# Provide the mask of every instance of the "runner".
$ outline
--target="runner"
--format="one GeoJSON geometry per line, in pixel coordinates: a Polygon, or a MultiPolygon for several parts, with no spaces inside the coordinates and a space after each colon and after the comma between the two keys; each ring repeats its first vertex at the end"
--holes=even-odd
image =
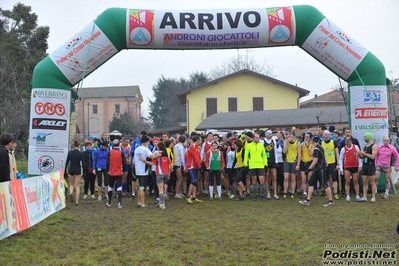
{"type": "Polygon", "coordinates": [[[283,153],[285,154],[284,171],[284,189],[283,196],[286,200],[287,196],[289,180],[291,183],[291,191],[290,189],[291,198],[294,198],[295,189],[296,185],[296,173],[300,170],[301,152],[301,148],[296,139],[293,130],[289,130],[284,143],[283,153]]]}
{"type": "Polygon", "coordinates": [[[118,208],[122,208],[122,178],[123,170],[126,164],[126,159],[124,153],[120,150],[119,145],[119,140],[114,138],[113,143],[113,148],[109,152],[107,158],[107,167],[109,175],[108,198],[107,203],[106,201],[106,206],[110,207],[111,203],[114,185],[115,185],[117,192],[118,204],[118,208]]]}
{"type": "Polygon", "coordinates": [[[259,141],[260,137],[258,133],[255,132],[253,141],[247,145],[245,149],[244,162],[244,166],[249,168],[250,174],[252,181],[253,199],[257,201],[257,182],[259,177],[262,200],[266,200],[265,193],[265,170],[268,165],[265,149],[263,145],[259,141]]]}
{"type": "Polygon", "coordinates": [[[310,205],[310,201],[312,197],[314,187],[311,185],[318,181],[325,191],[327,195],[328,202],[322,206],[329,207],[335,205],[332,199],[332,195],[330,187],[328,185],[326,172],[327,166],[327,162],[324,153],[323,147],[319,143],[320,139],[317,135],[312,138],[314,148],[313,153],[314,158],[311,164],[306,171],[307,175],[310,171],[314,171],[313,172],[309,180],[308,193],[307,198],[302,201],[298,201],[303,205],[310,205]]]}
{"type": "Polygon", "coordinates": [[[107,201],[108,201],[108,191],[109,177],[106,162],[107,164],[108,148],[108,141],[103,141],[102,144],[101,148],[97,149],[95,156],[94,162],[96,171],[97,179],[97,185],[98,201],[102,201],[102,185],[104,184],[105,187],[107,192],[105,193],[107,201]]]}
{"type": "Polygon", "coordinates": [[[277,194],[277,164],[276,160],[277,154],[277,144],[275,140],[273,139],[273,135],[271,130],[267,130],[265,133],[264,143],[268,165],[269,167],[265,168],[265,188],[267,193],[266,197],[267,201],[271,199],[270,192],[270,183],[272,182],[273,189],[274,195],[274,199],[279,200],[279,198],[277,194]]]}
{"type": "Polygon", "coordinates": [[[170,158],[167,153],[165,145],[162,141],[157,144],[157,150],[156,154],[160,154],[161,156],[156,159],[152,160],[155,166],[156,179],[156,183],[158,188],[160,201],[157,205],[160,209],[164,209],[166,208],[165,201],[166,188],[165,187],[166,183],[170,176],[170,173],[172,168],[172,164],[170,158]]]}
{"type": "Polygon", "coordinates": [[[75,197],[75,205],[79,207],[80,188],[82,173],[80,168],[85,167],[85,162],[83,153],[80,150],[80,144],[78,141],[74,141],[74,149],[68,152],[65,168],[65,173],[69,173],[69,190],[70,192],[69,196],[72,203],[74,200],[73,193],[76,188],[75,197]],[[69,166],[69,172],[67,170],[69,166]]]}
{"type": "Polygon", "coordinates": [[[359,171],[361,171],[362,165],[362,161],[359,157],[358,154],[360,150],[358,146],[353,144],[351,137],[345,137],[345,146],[341,150],[339,157],[339,163],[340,171],[344,173],[345,181],[346,202],[350,202],[350,185],[351,175],[353,180],[356,197],[356,201],[360,201],[361,199],[359,195],[359,185],[358,181],[359,171]]]}
{"type": "Polygon", "coordinates": [[[359,151],[359,157],[363,159],[362,178],[363,184],[363,196],[361,199],[362,202],[367,202],[368,182],[370,180],[371,186],[372,196],[370,202],[374,204],[376,200],[375,198],[377,187],[376,185],[375,174],[376,171],[374,159],[378,149],[373,140],[373,136],[371,132],[367,132],[364,137],[365,145],[363,150],[359,151]]]}
{"type": "Polygon", "coordinates": [[[324,130],[324,139],[321,143],[325,153],[325,157],[328,163],[327,170],[329,185],[331,188],[331,184],[334,191],[334,196],[337,201],[339,199],[338,192],[338,184],[337,171],[339,170],[339,166],[337,163],[339,160],[339,155],[337,143],[331,139],[331,135],[330,131],[326,130],[325,132],[324,130]]]}
{"type": "MultiPolygon", "coordinates": [[[[312,173],[313,172],[308,170],[310,165],[312,164],[313,156],[313,148],[314,148],[311,137],[312,137],[312,133],[310,132],[305,132],[304,139],[303,143],[300,144],[301,148],[301,159],[300,168],[301,182],[302,196],[306,198],[307,196],[307,184],[312,174],[312,173]]],[[[311,185],[312,187],[312,183],[308,183],[311,185]]]]}
{"type": "Polygon", "coordinates": [[[195,202],[203,202],[203,201],[196,198],[197,194],[196,192],[197,184],[197,179],[199,170],[201,167],[201,158],[199,146],[200,146],[202,141],[201,140],[200,136],[195,135],[197,136],[192,137],[193,142],[189,147],[186,153],[186,166],[185,168],[189,175],[191,182],[189,188],[187,201],[189,204],[193,204],[195,202]]]}
{"type": "Polygon", "coordinates": [[[205,154],[205,165],[207,169],[209,172],[209,181],[210,179],[209,192],[210,200],[213,200],[213,186],[214,180],[216,177],[216,181],[218,198],[220,201],[222,198],[221,179],[221,175],[224,170],[225,166],[225,164],[224,157],[222,153],[218,148],[218,143],[214,141],[211,145],[211,149],[205,154]]]}
{"type": "Polygon", "coordinates": [[[385,174],[386,188],[383,198],[386,199],[389,197],[389,193],[391,182],[391,166],[392,158],[395,157],[396,159],[395,171],[398,172],[399,170],[399,155],[394,145],[389,144],[390,140],[388,136],[383,137],[383,144],[379,145],[377,151],[375,158],[376,172],[376,183],[377,185],[382,172],[385,174]]]}

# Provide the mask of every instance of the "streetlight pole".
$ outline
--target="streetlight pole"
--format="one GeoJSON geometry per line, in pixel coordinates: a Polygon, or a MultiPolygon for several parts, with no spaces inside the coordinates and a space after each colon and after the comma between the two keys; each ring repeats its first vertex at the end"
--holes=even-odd
{"type": "Polygon", "coordinates": [[[87,115],[88,121],[87,122],[87,126],[88,132],[86,133],[88,133],[87,137],[89,137],[90,133],[89,132],[89,123],[90,125],[89,120],[89,115],[90,109],[89,105],[91,104],[87,103],[88,108],[87,111],[88,109],[87,115]]]}
{"type": "Polygon", "coordinates": [[[388,104],[388,115],[390,116],[391,114],[394,115],[395,119],[395,128],[397,125],[397,116],[395,108],[396,108],[394,103],[392,106],[391,102],[391,98],[390,95],[392,90],[393,92],[393,81],[394,83],[393,75],[393,71],[386,72],[391,74],[390,86],[388,86],[388,98],[387,96],[388,104]]]}

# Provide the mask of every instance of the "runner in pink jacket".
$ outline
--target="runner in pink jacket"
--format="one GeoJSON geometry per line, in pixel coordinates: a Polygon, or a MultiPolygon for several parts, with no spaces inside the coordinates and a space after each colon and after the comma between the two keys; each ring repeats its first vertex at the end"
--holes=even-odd
{"type": "Polygon", "coordinates": [[[383,144],[379,145],[375,159],[376,171],[376,183],[378,184],[379,177],[380,177],[382,172],[386,173],[385,174],[386,186],[386,190],[384,195],[384,199],[387,199],[389,194],[391,177],[391,164],[392,156],[396,156],[396,162],[395,171],[398,172],[399,170],[399,155],[396,149],[393,145],[389,144],[390,140],[388,136],[386,136],[383,140],[383,144]]]}

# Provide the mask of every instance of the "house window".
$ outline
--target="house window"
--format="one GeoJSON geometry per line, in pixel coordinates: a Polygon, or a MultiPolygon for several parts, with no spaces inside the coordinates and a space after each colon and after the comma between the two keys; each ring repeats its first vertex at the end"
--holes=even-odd
{"type": "Polygon", "coordinates": [[[264,110],[263,101],[263,97],[253,97],[253,111],[259,111],[264,110]]]}
{"type": "Polygon", "coordinates": [[[92,108],[93,106],[92,110],[93,114],[97,114],[98,112],[98,105],[93,105],[92,108]]]}
{"type": "Polygon", "coordinates": [[[237,98],[228,98],[228,111],[231,112],[236,112],[237,110],[237,98]]]}
{"type": "Polygon", "coordinates": [[[207,113],[207,117],[209,117],[209,116],[217,113],[217,98],[207,98],[206,101],[206,107],[207,113]]]}
{"type": "Polygon", "coordinates": [[[120,112],[120,104],[115,104],[115,113],[119,114],[120,112]]]}

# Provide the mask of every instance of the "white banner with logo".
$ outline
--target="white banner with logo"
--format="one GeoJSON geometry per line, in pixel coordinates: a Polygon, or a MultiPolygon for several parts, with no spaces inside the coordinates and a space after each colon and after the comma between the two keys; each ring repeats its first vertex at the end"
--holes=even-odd
{"type": "Polygon", "coordinates": [[[33,88],[31,96],[30,121],[29,148],[28,165],[28,175],[40,175],[57,171],[64,168],[64,164],[69,148],[70,105],[71,97],[71,92],[66,90],[54,89],[47,89],[33,88]]]}
{"type": "Polygon", "coordinates": [[[349,35],[325,17],[309,36],[302,46],[302,48],[327,67],[339,76],[346,80],[361,62],[369,51],[361,45],[349,35]]]}
{"type": "Polygon", "coordinates": [[[152,48],[175,49],[213,49],[247,47],[260,47],[271,46],[294,45],[295,41],[295,20],[294,11],[291,6],[283,6],[285,7],[220,10],[155,10],[127,9],[127,47],[132,48],[152,48]]]}
{"type": "Polygon", "coordinates": [[[89,75],[90,73],[101,65],[118,52],[116,48],[109,39],[97,25],[93,21],[72,38],[48,56],[71,83],[73,85],[80,81],[82,78],[84,70],[85,72],[85,76],[89,75]]]}
{"type": "Polygon", "coordinates": [[[350,87],[351,124],[353,138],[354,137],[358,139],[362,147],[365,145],[364,138],[365,133],[370,132],[372,133],[376,143],[380,144],[383,143],[383,137],[388,135],[388,129],[389,122],[387,104],[387,86],[375,86],[367,85],[365,86],[356,86],[350,87]]]}
{"type": "Polygon", "coordinates": [[[63,175],[63,171],[59,171],[44,175],[35,177],[15,180],[13,181],[0,183],[0,240],[6,237],[26,229],[38,223],[54,213],[66,207],[65,196],[65,192],[63,175]]]}

